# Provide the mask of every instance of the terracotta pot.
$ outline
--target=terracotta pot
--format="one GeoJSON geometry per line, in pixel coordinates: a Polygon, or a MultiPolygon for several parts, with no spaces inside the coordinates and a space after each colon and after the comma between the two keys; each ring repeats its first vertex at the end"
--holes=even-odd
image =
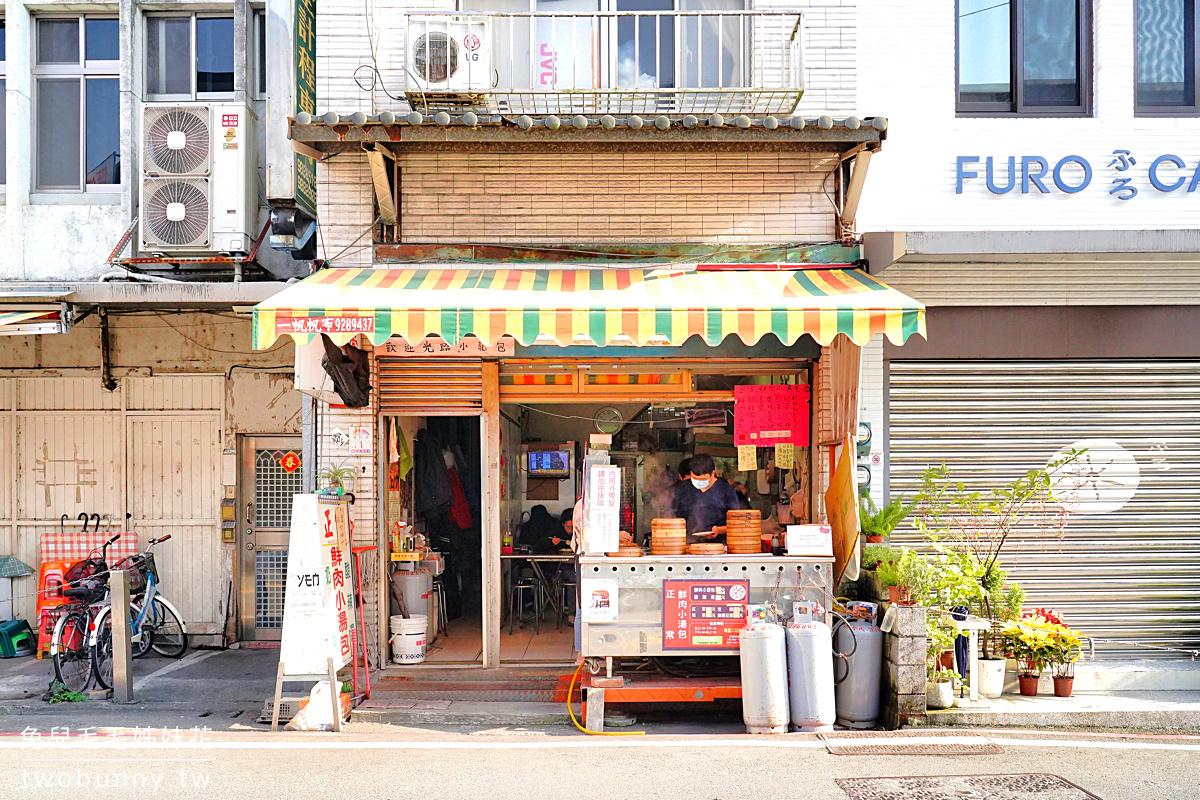
{"type": "Polygon", "coordinates": [[[889,602],[899,605],[912,605],[910,592],[908,587],[888,586],[889,602]]]}
{"type": "Polygon", "coordinates": [[[1024,696],[1036,696],[1038,692],[1039,675],[1019,675],[1018,677],[1020,694],[1024,696]]]}
{"type": "Polygon", "coordinates": [[[1062,677],[1056,675],[1053,680],[1055,696],[1059,697],[1068,698],[1072,696],[1074,677],[1062,677]]]}
{"type": "Polygon", "coordinates": [[[947,650],[940,655],[939,660],[940,666],[943,668],[952,670],[954,666],[954,655],[953,651],[947,650]]]}
{"type": "Polygon", "coordinates": [[[865,537],[867,543],[872,544],[882,543],[885,541],[885,537],[876,535],[869,535],[865,537]]]}

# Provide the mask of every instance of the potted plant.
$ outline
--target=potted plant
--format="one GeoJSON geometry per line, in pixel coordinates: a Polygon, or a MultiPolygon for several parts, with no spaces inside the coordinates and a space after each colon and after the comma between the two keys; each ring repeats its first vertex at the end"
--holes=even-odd
{"type": "Polygon", "coordinates": [[[909,548],[902,548],[899,552],[899,556],[886,561],[881,561],[877,566],[877,575],[881,583],[888,587],[889,601],[902,605],[911,605],[918,599],[922,599],[928,594],[931,577],[931,569],[928,562],[924,556],[909,548]]]}
{"type": "Polygon", "coordinates": [[[880,600],[885,599],[889,593],[878,576],[878,565],[883,562],[893,562],[898,560],[900,553],[886,544],[873,543],[867,545],[863,548],[862,561],[862,585],[868,596],[880,600]]]}
{"type": "Polygon", "coordinates": [[[336,464],[328,464],[317,472],[317,479],[325,482],[326,488],[320,493],[341,496],[345,491],[344,487],[346,480],[354,476],[355,472],[353,468],[346,466],[344,462],[336,464]]]}
{"type": "Polygon", "coordinates": [[[904,498],[897,496],[880,508],[876,504],[869,494],[861,496],[859,512],[860,530],[868,544],[882,543],[911,511],[915,507],[915,503],[906,503],[904,498]]]}
{"type": "MultiPolygon", "coordinates": [[[[1059,622],[1048,621],[1049,627],[1047,661],[1054,670],[1053,682],[1055,695],[1064,698],[1073,696],[1074,664],[1080,658],[1082,641],[1086,637],[1080,632],[1072,629],[1061,622],[1061,618],[1055,616],[1059,622]]],[[[1039,608],[1038,612],[1046,611],[1039,608]]]]}
{"type": "Polygon", "coordinates": [[[1051,640],[1052,632],[1050,623],[1039,617],[1031,615],[1007,623],[1000,633],[1018,664],[1018,675],[1020,694],[1027,696],[1036,696],[1041,672],[1045,667],[1052,652],[1051,640]]]}
{"type": "Polygon", "coordinates": [[[929,643],[927,649],[927,707],[935,709],[950,708],[953,704],[953,681],[957,674],[950,669],[946,668],[941,659],[942,654],[948,650],[952,650],[956,634],[956,630],[938,624],[927,617],[927,635],[929,643]]]}

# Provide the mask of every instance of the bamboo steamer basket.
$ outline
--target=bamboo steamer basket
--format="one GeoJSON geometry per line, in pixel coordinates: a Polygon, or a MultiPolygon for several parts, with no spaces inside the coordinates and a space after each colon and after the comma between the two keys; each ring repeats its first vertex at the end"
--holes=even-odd
{"type": "Polygon", "coordinates": [[[726,553],[726,547],[718,543],[701,543],[689,545],[687,549],[689,555],[708,556],[721,555],[726,553]]]}
{"type": "Polygon", "coordinates": [[[727,512],[727,533],[726,540],[729,554],[744,555],[757,554],[761,552],[761,538],[762,532],[761,511],[754,509],[747,510],[732,510],[727,512]]]}
{"type": "Polygon", "coordinates": [[[686,520],[681,518],[656,518],[651,521],[651,555],[682,555],[686,554],[687,541],[686,520]]]}
{"type": "Polygon", "coordinates": [[[621,545],[616,553],[607,553],[607,557],[642,557],[643,553],[640,547],[635,545],[621,545]]]}

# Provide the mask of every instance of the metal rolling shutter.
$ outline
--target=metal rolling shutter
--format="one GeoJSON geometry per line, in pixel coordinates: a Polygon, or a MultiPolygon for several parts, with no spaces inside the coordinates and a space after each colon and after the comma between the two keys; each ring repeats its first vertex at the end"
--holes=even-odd
{"type": "MultiPolygon", "coordinates": [[[[1060,449],[1085,440],[1116,443],[1092,446],[1101,471],[1106,458],[1132,456],[1137,470],[1127,463],[1124,478],[1096,484],[1097,496],[1120,508],[1088,510],[1071,516],[1062,538],[1046,539],[1027,529],[1006,547],[1005,565],[1028,593],[1027,607],[1052,606],[1072,625],[1098,637],[1177,647],[1200,648],[1200,363],[1194,362],[890,362],[889,490],[910,495],[924,466],[945,461],[964,479],[995,483],[1010,481],[1026,470],[1044,466],[1060,449]]],[[[1098,645],[1098,656],[1110,658],[1163,658],[1178,655],[1128,646],[1098,645]]],[[[915,543],[914,532],[905,525],[895,531],[897,541],[915,543]]]]}
{"type": "Polygon", "coordinates": [[[482,408],[482,362],[478,360],[450,359],[394,359],[380,358],[378,362],[379,408],[382,413],[463,416],[478,414],[482,408]]]}

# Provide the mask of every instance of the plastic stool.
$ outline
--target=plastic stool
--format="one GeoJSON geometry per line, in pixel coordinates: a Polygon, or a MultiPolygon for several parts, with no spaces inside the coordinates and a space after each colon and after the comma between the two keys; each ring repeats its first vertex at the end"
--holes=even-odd
{"type": "Polygon", "coordinates": [[[29,625],[25,620],[16,619],[0,623],[0,657],[7,658],[32,655],[35,649],[34,635],[29,625]]]}
{"type": "Polygon", "coordinates": [[[577,584],[573,582],[563,582],[559,584],[560,590],[560,608],[561,614],[559,615],[557,629],[561,630],[561,622],[565,619],[570,619],[567,611],[568,605],[568,601],[575,602],[575,597],[577,584]]]}

